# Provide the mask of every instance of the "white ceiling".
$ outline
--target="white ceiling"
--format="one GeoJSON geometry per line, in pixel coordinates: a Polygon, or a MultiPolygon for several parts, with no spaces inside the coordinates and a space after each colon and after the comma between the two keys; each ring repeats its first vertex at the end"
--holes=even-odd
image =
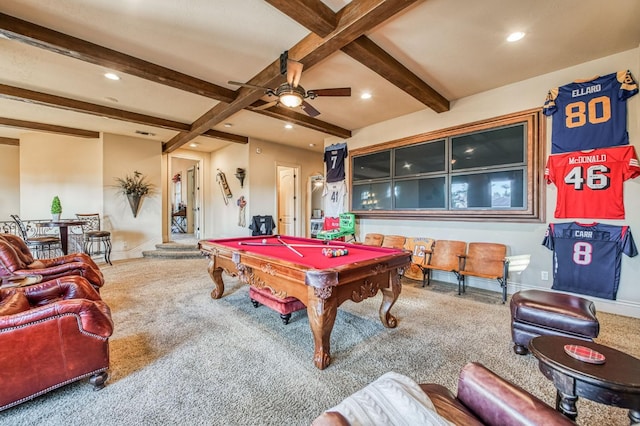
{"type": "MultiPolygon", "coordinates": [[[[604,56],[638,47],[640,43],[640,0],[618,0],[607,2],[600,0],[427,0],[414,4],[365,35],[450,101],[604,56]],[[506,43],[505,37],[512,31],[524,31],[528,35],[518,43],[506,43]]],[[[310,32],[263,0],[2,0],[0,12],[235,90],[228,80],[248,81],[310,32]]],[[[104,79],[101,67],[0,37],[0,83],[190,124],[215,105],[218,101],[124,74],[119,82],[104,79]]],[[[351,98],[319,98],[308,101],[321,112],[317,119],[354,131],[362,127],[427,108],[426,106],[346,54],[339,51],[313,67],[303,71],[301,84],[306,88],[352,87],[351,98]],[[363,91],[370,91],[374,97],[366,101],[359,98],[363,91]]],[[[139,129],[156,135],[146,137],[166,142],[176,135],[174,131],[0,98],[0,117],[39,122],[89,130],[132,135],[139,129]]],[[[282,121],[244,110],[225,120],[233,127],[216,126],[215,130],[321,151],[327,134],[299,126],[286,130],[282,121]]],[[[216,139],[198,136],[199,150],[215,150],[230,143],[216,139]]],[[[0,126],[0,137],[18,138],[26,130],[0,126]]],[[[324,0],[332,10],[338,11],[350,1],[324,0]]]]}

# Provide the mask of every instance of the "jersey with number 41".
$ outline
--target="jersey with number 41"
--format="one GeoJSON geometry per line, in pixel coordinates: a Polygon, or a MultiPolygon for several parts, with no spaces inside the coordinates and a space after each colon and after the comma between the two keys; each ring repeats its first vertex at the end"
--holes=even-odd
{"type": "Polygon", "coordinates": [[[615,300],[620,280],[621,266],[621,258],[623,253],[630,257],[635,257],[638,253],[629,226],[618,226],[598,223],[586,224],[573,222],[565,223],[549,224],[545,237],[542,244],[554,252],[553,289],[583,294],[602,298],[615,300]]]}
{"type": "Polygon", "coordinates": [[[623,195],[623,181],[640,176],[640,167],[634,147],[630,145],[560,154],[553,154],[549,156],[545,170],[545,178],[548,184],[553,183],[557,186],[557,198],[555,214],[555,218],[591,218],[624,219],[625,215],[623,195]]]}
{"type": "Polygon", "coordinates": [[[626,100],[638,92],[638,85],[629,71],[622,71],[584,81],[578,81],[553,89],[549,92],[543,107],[543,113],[548,116],[553,115],[552,130],[552,153],[558,153],[615,146],[628,144],[626,100]]]}

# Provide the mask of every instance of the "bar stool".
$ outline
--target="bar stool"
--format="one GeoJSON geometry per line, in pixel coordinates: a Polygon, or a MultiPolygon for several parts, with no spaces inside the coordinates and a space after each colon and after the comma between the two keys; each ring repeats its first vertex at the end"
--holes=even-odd
{"type": "Polygon", "coordinates": [[[85,223],[81,225],[83,230],[83,249],[86,254],[90,256],[104,254],[105,262],[111,265],[110,257],[112,245],[111,242],[111,233],[108,231],[101,230],[100,221],[100,215],[97,213],[93,214],[76,214],[77,218],[85,223]]]}
{"type": "Polygon", "coordinates": [[[52,251],[62,253],[62,245],[59,237],[51,236],[39,236],[29,237],[27,228],[18,215],[10,215],[15,222],[22,238],[32,252],[35,258],[39,259],[42,258],[48,258],[52,257],[52,251]],[[45,250],[47,254],[44,255],[45,250]]]}

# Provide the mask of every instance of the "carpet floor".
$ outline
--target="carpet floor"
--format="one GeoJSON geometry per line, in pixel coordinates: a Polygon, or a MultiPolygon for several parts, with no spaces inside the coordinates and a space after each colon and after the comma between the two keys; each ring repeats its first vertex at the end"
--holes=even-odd
{"type": "MultiPolygon", "coordinates": [[[[340,306],[331,338],[332,364],[322,372],[313,365],[313,341],[305,310],[293,313],[290,324],[284,326],[277,313],[265,307],[254,308],[248,299],[248,287],[225,275],[225,296],[217,301],[209,298],[213,285],[206,270],[208,260],[204,259],[178,260],[134,259],[114,262],[113,266],[103,266],[106,282],[101,294],[111,308],[115,327],[110,343],[111,368],[109,381],[103,390],[94,393],[87,381],[76,382],[0,413],[0,425],[305,425],[324,411],[388,371],[402,373],[421,383],[440,383],[455,392],[459,370],[468,362],[477,361],[553,405],[555,400],[555,388],[539,371],[536,359],[532,355],[518,356],[512,352],[509,307],[501,303],[499,293],[469,289],[466,295],[458,296],[453,285],[435,282],[425,289],[416,281],[404,280],[402,293],[391,311],[399,321],[396,329],[385,329],[377,317],[381,295],[358,304],[347,302],[340,306]]],[[[601,333],[597,341],[640,358],[640,319],[600,313],[601,333]]],[[[578,425],[628,425],[627,411],[580,399],[578,403],[578,425]]]]}

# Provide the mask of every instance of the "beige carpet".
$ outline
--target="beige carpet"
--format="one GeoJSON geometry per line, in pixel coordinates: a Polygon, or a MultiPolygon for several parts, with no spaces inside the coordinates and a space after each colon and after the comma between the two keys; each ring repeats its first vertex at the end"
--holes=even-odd
{"type": "MultiPolygon", "coordinates": [[[[477,361],[550,403],[554,404],[555,388],[539,371],[534,357],[514,355],[510,338],[508,305],[501,305],[499,294],[470,289],[466,296],[458,297],[452,285],[437,283],[423,290],[417,282],[405,281],[402,293],[392,311],[399,319],[398,328],[391,330],[383,328],[377,316],[381,295],[359,304],[347,302],[340,308],[332,336],[332,364],[322,372],[312,365],[313,343],[305,311],[295,312],[289,325],[282,324],[278,314],[264,307],[255,309],[248,300],[247,287],[228,277],[225,295],[220,301],[209,298],[212,284],[206,271],[207,259],[188,260],[134,259],[103,267],[107,283],[101,294],[111,307],[116,330],[110,341],[111,357],[110,379],[103,390],[95,393],[86,381],[77,382],[0,413],[1,425],[307,425],[320,413],[388,371],[405,374],[422,383],[431,382],[443,384],[455,392],[459,370],[468,361],[477,361]]],[[[602,331],[597,341],[640,357],[640,320],[599,313],[602,331]]],[[[628,425],[627,411],[580,399],[578,405],[580,425],[628,425]]]]}

